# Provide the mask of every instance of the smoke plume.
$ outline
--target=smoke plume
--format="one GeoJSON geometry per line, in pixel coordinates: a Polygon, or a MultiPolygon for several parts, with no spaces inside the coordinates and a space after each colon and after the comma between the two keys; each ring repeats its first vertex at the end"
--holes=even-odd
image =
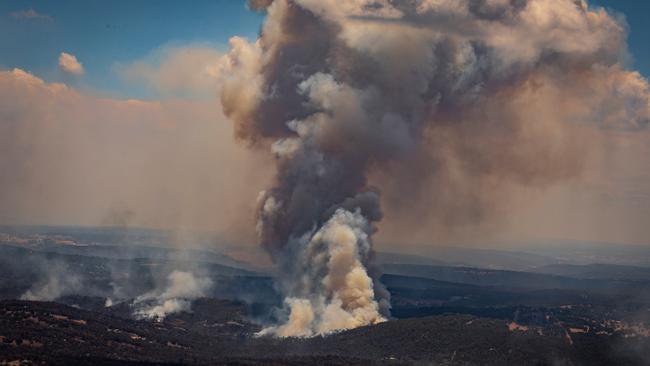
{"type": "Polygon", "coordinates": [[[255,1],[250,7],[266,11],[267,17],[259,38],[254,43],[235,37],[221,65],[224,77],[221,96],[224,113],[235,122],[236,135],[251,145],[271,151],[276,160],[275,184],[260,195],[257,225],[260,240],[278,266],[279,280],[289,311],[287,323],[265,330],[281,336],[306,336],[380,322],[389,317],[389,296],[372,267],[372,235],[382,214],[379,208],[380,189],[390,209],[412,223],[431,213],[439,216],[439,229],[445,230],[481,220],[507,200],[512,187],[544,187],[577,177],[598,144],[595,131],[605,129],[633,131],[645,127],[650,119],[650,94],[648,84],[638,73],[626,70],[626,27],[623,20],[579,0],[437,0],[410,1],[362,0],[341,2],[332,0],[277,0],[270,2],[255,1]]]}
{"type": "Polygon", "coordinates": [[[212,281],[206,277],[195,277],[193,273],[181,271],[174,271],[168,276],[167,283],[167,287],[162,291],[157,289],[140,296],[134,300],[134,306],[138,308],[134,313],[134,317],[159,320],[164,319],[167,315],[183,311],[189,311],[191,308],[191,301],[197,298],[204,296],[212,285],[212,281]]]}
{"type": "Polygon", "coordinates": [[[30,288],[26,292],[21,295],[20,299],[32,301],[53,301],[63,296],[78,293],[85,289],[89,292],[93,292],[84,283],[83,278],[73,271],[64,263],[54,260],[43,263],[37,260],[33,260],[30,264],[35,268],[38,268],[40,279],[34,282],[30,288]]]}

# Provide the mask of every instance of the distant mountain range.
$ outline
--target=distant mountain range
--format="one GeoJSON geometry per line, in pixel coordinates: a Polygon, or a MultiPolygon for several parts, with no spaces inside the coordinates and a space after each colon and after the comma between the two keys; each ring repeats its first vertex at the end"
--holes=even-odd
{"type": "Polygon", "coordinates": [[[400,248],[400,252],[388,251],[378,251],[377,256],[378,263],[440,265],[473,267],[521,271],[535,271],[539,268],[556,265],[578,265],[601,264],[650,268],[650,245],[629,245],[609,243],[593,243],[569,241],[565,242],[558,241],[549,243],[503,244],[508,249],[491,249],[467,247],[427,245],[402,247],[394,246],[400,248]]]}
{"type": "Polygon", "coordinates": [[[405,248],[409,253],[377,252],[377,259],[380,264],[415,264],[461,266],[495,269],[516,270],[527,270],[538,267],[552,264],[565,263],[567,262],[550,257],[534,254],[501,250],[470,248],[431,246],[433,247],[422,246],[418,247],[405,248]]]}

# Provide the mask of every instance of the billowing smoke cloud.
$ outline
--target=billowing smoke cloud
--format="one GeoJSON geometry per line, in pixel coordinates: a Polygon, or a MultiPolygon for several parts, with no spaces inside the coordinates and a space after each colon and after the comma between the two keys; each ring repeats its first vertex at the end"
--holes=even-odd
{"type": "Polygon", "coordinates": [[[273,333],[283,336],[305,336],[328,333],[335,330],[352,328],[386,320],[380,311],[388,307],[387,299],[379,303],[375,299],[374,284],[365,267],[370,258],[371,248],[369,237],[373,230],[358,209],[353,213],[340,207],[323,226],[315,232],[309,231],[299,238],[293,238],[287,245],[286,251],[299,256],[295,260],[297,266],[305,266],[294,270],[303,277],[294,282],[289,282],[291,297],[286,299],[286,304],[290,309],[289,319],[285,325],[263,329],[262,334],[273,333]]]}
{"type": "Polygon", "coordinates": [[[206,295],[206,293],[212,285],[212,280],[206,277],[195,277],[193,273],[182,271],[173,271],[168,277],[166,286],[163,290],[157,289],[138,297],[134,301],[134,305],[137,309],[134,313],[134,317],[158,320],[164,319],[167,315],[183,311],[190,311],[192,300],[206,295]]]}
{"type": "Polygon", "coordinates": [[[373,224],[383,217],[379,207],[379,190],[384,194],[390,213],[398,212],[401,220],[418,223],[427,215],[436,215],[436,229],[447,230],[483,220],[488,214],[496,214],[515,187],[546,187],[579,176],[598,143],[596,130],[608,129],[632,131],[645,127],[650,120],[650,94],[648,84],[638,73],[624,70],[626,25],[602,9],[592,9],[582,0],[468,0],[390,1],[276,0],[271,3],[256,1],[250,7],[265,10],[268,16],[259,39],[252,43],[238,37],[231,40],[232,49],[223,60],[224,77],[221,97],[224,113],[235,122],[237,136],[255,146],[269,149],[276,158],[277,171],[274,185],[260,195],[257,230],[261,241],[279,267],[280,283],[290,310],[287,323],[266,331],[283,336],[305,336],[380,322],[388,316],[388,296],[371,265],[373,224]]]}

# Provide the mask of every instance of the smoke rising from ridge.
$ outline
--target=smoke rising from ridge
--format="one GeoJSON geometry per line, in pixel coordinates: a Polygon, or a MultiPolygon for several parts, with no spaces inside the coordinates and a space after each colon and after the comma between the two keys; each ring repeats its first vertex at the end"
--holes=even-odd
{"type": "MultiPolygon", "coordinates": [[[[56,261],[49,261],[46,263],[39,263],[37,260],[30,263],[37,267],[43,268],[44,272],[40,274],[40,279],[34,282],[30,288],[20,296],[20,299],[34,301],[53,301],[63,296],[71,294],[78,293],[85,288],[83,277],[74,272],[63,263],[56,261]]],[[[91,290],[86,291],[91,292],[91,290]]]]}
{"type": "Polygon", "coordinates": [[[189,311],[191,306],[191,301],[199,297],[205,296],[212,285],[212,279],[205,277],[196,277],[192,272],[181,271],[175,270],[168,275],[166,288],[162,289],[156,289],[151,291],[136,298],[133,304],[136,308],[134,316],[141,318],[160,320],[164,319],[167,315],[183,311],[189,311]]]}
{"type": "Polygon", "coordinates": [[[597,128],[634,131],[646,127],[650,119],[650,92],[646,79],[622,66],[626,57],[626,27],[622,20],[579,0],[350,1],[279,0],[251,3],[252,9],[265,9],[267,17],[259,39],[252,43],[236,37],[231,40],[231,50],[221,62],[224,73],[221,98],[224,113],[235,122],[236,136],[252,145],[270,150],[276,159],[275,184],[260,195],[257,228],[260,240],[279,267],[279,283],[287,298],[288,321],[266,331],[282,336],[308,336],[383,321],[389,314],[389,297],[372,266],[371,236],[383,215],[379,207],[379,192],[385,195],[390,212],[406,213],[402,219],[417,222],[418,215],[438,214],[441,230],[479,221],[495,213],[513,189],[550,186],[579,176],[592,153],[598,148],[597,128]]]}

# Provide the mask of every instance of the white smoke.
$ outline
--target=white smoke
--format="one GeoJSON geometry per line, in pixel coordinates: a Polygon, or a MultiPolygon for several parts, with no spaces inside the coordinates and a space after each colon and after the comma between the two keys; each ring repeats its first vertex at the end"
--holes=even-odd
{"type": "Polygon", "coordinates": [[[73,276],[64,277],[55,275],[48,278],[48,280],[43,283],[36,284],[24,293],[20,298],[21,300],[38,301],[50,301],[55,300],[65,295],[75,293],[81,289],[81,281],[79,277],[73,276]]]}
{"type": "Polygon", "coordinates": [[[75,273],[64,263],[56,261],[45,261],[43,262],[34,262],[33,265],[44,272],[40,273],[41,279],[35,282],[30,289],[20,296],[20,300],[39,301],[52,301],[64,296],[82,292],[84,285],[82,277],[75,273]]]}
{"type": "Polygon", "coordinates": [[[204,296],[212,285],[212,280],[206,277],[195,277],[193,273],[175,270],[167,277],[167,287],[163,290],[154,290],[138,297],[134,300],[133,305],[138,309],[134,312],[134,316],[138,318],[160,320],[171,314],[179,312],[191,310],[191,300],[204,296]]]}
{"type": "Polygon", "coordinates": [[[362,325],[378,323],[387,320],[380,313],[378,303],[375,299],[374,285],[363,263],[370,253],[371,248],[369,238],[371,227],[358,210],[354,213],[339,208],[326,224],[314,233],[308,233],[291,245],[304,248],[300,262],[304,266],[303,271],[304,275],[292,293],[305,296],[301,298],[293,297],[288,298],[284,301],[290,310],[288,321],[284,325],[265,328],[260,334],[272,333],[281,336],[310,336],[318,334],[325,334],[338,330],[354,328],[362,325]]]}

